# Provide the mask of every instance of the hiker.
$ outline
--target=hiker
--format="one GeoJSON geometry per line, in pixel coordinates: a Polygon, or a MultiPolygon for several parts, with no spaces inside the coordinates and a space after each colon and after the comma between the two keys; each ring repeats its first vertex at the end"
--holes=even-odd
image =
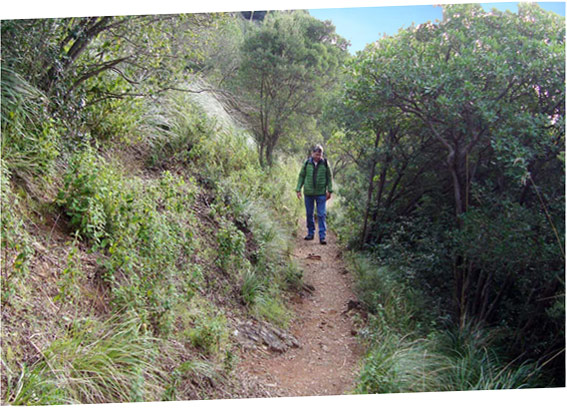
{"type": "Polygon", "coordinates": [[[302,167],[298,179],[296,190],[298,199],[301,199],[301,189],[303,186],[304,192],[308,235],[303,239],[308,240],[313,240],[315,235],[314,208],[316,203],[320,244],[326,245],[326,201],[331,198],[332,191],[332,172],[327,159],[323,158],[323,149],[321,145],[316,145],[312,150],[311,157],[308,158],[302,167]]]}

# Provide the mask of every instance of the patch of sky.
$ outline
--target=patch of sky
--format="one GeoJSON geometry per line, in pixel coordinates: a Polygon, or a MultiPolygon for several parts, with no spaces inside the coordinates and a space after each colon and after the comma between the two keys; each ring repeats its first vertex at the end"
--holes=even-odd
{"type": "MultiPolygon", "coordinates": [[[[342,8],[312,9],[308,10],[311,15],[321,20],[331,20],[336,28],[336,32],[351,43],[349,50],[352,55],[363,49],[367,44],[375,41],[386,35],[394,35],[401,29],[427,22],[435,22],[442,19],[442,10],[441,6],[425,5],[416,5],[412,6],[394,6],[372,7],[342,8]]],[[[480,3],[487,12],[494,8],[504,11],[518,12],[517,2],[500,3],[480,3]]],[[[565,2],[539,2],[540,7],[565,17],[565,2]]]]}

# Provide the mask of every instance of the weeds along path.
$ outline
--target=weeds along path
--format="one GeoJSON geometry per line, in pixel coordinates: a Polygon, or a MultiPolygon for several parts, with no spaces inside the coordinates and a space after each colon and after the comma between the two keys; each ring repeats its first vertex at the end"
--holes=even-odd
{"type": "Polygon", "coordinates": [[[336,236],[331,231],[327,238],[328,246],[320,245],[318,239],[311,241],[303,241],[304,220],[301,220],[294,254],[304,272],[304,284],[315,289],[296,296],[292,303],[296,318],[292,321],[289,331],[299,342],[299,348],[291,348],[282,353],[263,351],[256,351],[242,356],[240,368],[260,382],[271,388],[274,396],[316,396],[349,394],[353,389],[361,352],[356,340],[352,319],[352,310],[347,312],[349,301],[357,299],[351,289],[351,277],[346,271],[339,248],[336,243],[336,236]]]}

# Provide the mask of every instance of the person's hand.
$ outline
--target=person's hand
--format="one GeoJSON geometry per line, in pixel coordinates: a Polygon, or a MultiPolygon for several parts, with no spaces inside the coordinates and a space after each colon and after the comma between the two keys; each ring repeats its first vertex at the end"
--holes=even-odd
{"type": "Polygon", "coordinates": [[[299,199],[303,198],[302,197],[301,191],[297,191],[297,198],[299,199]]]}
{"type": "Polygon", "coordinates": [[[326,194],[326,200],[330,200],[331,196],[332,193],[328,192],[326,194]]]}

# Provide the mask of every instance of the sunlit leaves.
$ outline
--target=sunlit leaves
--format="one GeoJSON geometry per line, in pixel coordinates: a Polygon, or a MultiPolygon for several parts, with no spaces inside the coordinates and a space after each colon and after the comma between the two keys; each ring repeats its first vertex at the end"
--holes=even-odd
{"type": "Polygon", "coordinates": [[[315,117],[320,113],[324,95],[336,77],[340,62],[345,56],[345,51],[341,47],[344,41],[334,31],[334,27],[310,17],[307,13],[299,11],[288,13],[270,13],[260,27],[252,28],[244,40],[242,47],[242,64],[238,72],[238,88],[251,108],[246,114],[248,121],[252,127],[261,151],[261,160],[271,164],[274,150],[280,143],[280,138],[287,138],[307,125],[311,118],[315,117]]]}

